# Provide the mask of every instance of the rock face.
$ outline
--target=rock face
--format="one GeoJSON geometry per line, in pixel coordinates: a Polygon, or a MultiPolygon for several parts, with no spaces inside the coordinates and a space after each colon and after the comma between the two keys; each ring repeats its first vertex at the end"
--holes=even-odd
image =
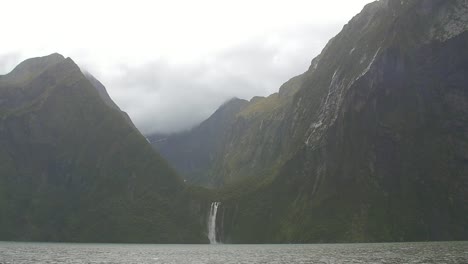
{"type": "Polygon", "coordinates": [[[203,229],[197,219],[190,212],[190,203],[185,195],[182,181],[160,156],[154,151],[144,138],[125,117],[108,96],[103,98],[102,94],[71,59],[57,54],[24,61],[10,73],[0,77],[0,240],[83,241],[110,242],[204,242],[203,229]]]}
{"type": "Polygon", "coordinates": [[[279,93],[263,99],[256,99],[238,113],[230,126],[220,154],[210,169],[223,179],[220,183],[232,183],[221,191],[218,224],[222,225],[224,242],[309,242],[437,240],[468,239],[468,53],[466,49],[468,45],[468,3],[463,0],[415,0],[411,1],[381,0],[368,5],[344,27],[342,31],[330,41],[319,56],[313,60],[309,70],[288,83],[296,89],[281,89],[279,93]],[[246,179],[236,182],[231,179],[246,179]]]}

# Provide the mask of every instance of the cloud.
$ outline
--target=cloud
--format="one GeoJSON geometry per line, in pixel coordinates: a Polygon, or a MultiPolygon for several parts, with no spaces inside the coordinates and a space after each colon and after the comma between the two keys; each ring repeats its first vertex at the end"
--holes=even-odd
{"type": "Polygon", "coordinates": [[[307,70],[312,58],[317,55],[330,37],[338,30],[341,25],[333,25],[326,27],[303,25],[292,29],[287,28],[272,35],[259,36],[222,52],[203,57],[199,60],[189,64],[173,64],[164,59],[154,60],[141,65],[121,65],[110,73],[103,73],[99,74],[112,97],[121,108],[127,111],[139,129],[146,134],[157,132],[167,133],[189,129],[204,120],[224,102],[233,97],[248,99],[254,96],[266,96],[277,91],[283,82],[307,70]]]}
{"type": "Polygon", "coordinates": [[[0,54],[0,74],[6,73],[11,71],[18,63],[20,61],[20,57],[19,53],[14,52],[10,52],[12,53],[0,54]]]}
{"type": "Polygon", "coordinates": [[[0,23],[4,24],[4,35],[11,36],[0,43],[0,74],[6,73],[22,60],[57,52],[71,58],[82,68],[90,72],[104,84],[112,98],[122,110],[126,111],[140,130],[146,134],[157,132],[173,132],[187,129],[199,123],[216,110],[219,105],[233,97],[248,99],[257,95],[266,96],[277,91],[283,82],[307,70],[311,61],[350,18],[358,12],[368,0],[311,1],[307,0],[275,1],[262,0],[256,1],[243,0],[228,2],[212,0],[191,1],[179,0],[172,1],[116,0],[110,13],[108,3],[84,0],[72,5],[59,0],[29,1],[25,10],[25,0],[7,1],[2,9],[9,11],[0,16],[0,23]],[[17,20],[17,13],[22,13],[23,19],[17,20]]]}
{"type": "MultiPolygon", "coordinates": [[[[163,57],[147,59],[140,62],[129,62],[125,60],[113,60],[111,65],[96,55],[80,51],[76,51],[63,55],[72,57],[80,67],[96,76],[106,87],[110,95],[120,108],[128,113],[143,134],[175,132],[188,129],[198,124],[209,116],[224,102],[234,97],[250,100],[252,96],[266,96],[277,91],[283,82],[307,70],[312,58],[317,55],[327,42],[341,28],[340,24],[324,26],[305,24],[259,35],[224,50],[206,54],[188,63],[174,63],[168,58],[163,57]]],[[[16,53],[8,53],[0,56],[0,73],[7,73],[21,60],[26,59],[24,54],[16,53]]]]}

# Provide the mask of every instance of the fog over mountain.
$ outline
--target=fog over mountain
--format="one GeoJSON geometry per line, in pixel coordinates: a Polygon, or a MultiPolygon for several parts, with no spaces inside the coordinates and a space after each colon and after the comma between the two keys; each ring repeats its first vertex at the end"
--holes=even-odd
{"type": "Polygon", "coordinates": [[[176,1],[168,3],[161,1],[138,1],[130,6],[128,2],[116,1],[111,9],[104,3],[85,1],[72,5],[51,0],[39,3],[17,1],[4,5],[5,14],[0,18],[0,23],[5,24],[15,21],[14,30],[7,28],[5,34],[11,37],[0,44],[0,74],[5,74],[21,61],[27,58],[46,55],[55,52],[72,57],[82,69],[93,73],[107,88],[111,96],[121,108],[129,114],[136,125],[143,133],[183,131],[205,119],[216,110],[219,105],[233,97],[248,99],[256,95],[268,95],[276,91],[289,77],[302,73],[331,37],[370,0],[312,2],[299,0],[284,2],[258,1],[254,3],[247,1],[228,3],[218,3],[214,1],[176,1]],[[30,17],[33,24],[16,19],[18,13],[30,17]],[[54,6],[53,10],[46,6],[54,6]]]}

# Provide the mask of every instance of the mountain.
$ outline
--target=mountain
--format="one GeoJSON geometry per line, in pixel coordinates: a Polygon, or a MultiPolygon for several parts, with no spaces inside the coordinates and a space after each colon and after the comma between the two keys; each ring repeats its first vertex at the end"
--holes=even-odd
{"type": "Polygon", "coordinates": [[[72,60],[56,54],[24,61],[9,74],[0,76],[0,240],[183,243],[207,243],[207,223],[210,219],[210,237],[224,242],[237,243],[378,242],[389,241],[468,240],[468,21],[468,3],[464,0],[381,0],[369,4],[329,42],[307,71],[285,83],[278,92],[265,98],[256,97],[249,101],[234,99],[227,102],[207,120],[192,130],[175,135],[152,135],[153,148],[111,99],[102,84],[90,74],[84,74],[72,60]],[[218,189],[211,190],[186,184],[153,147],[159,150],[188,181],[218,189]]]}
{"type": "Polygon", "coordinates": [[[189,182],[211,187],[218,187],[243,180],[248,177],[255,177],[259,175],[269,175],[273,167],[286,157],[291,148],[289,131],[283,122],[286,112],[292,110],[293,96],[297,91],[306,75],[293,78],[284,84],[278,92],[267,97],[254,97],[249,101],[238,99],[233,99],[225,103],[209,118],[193,129],[181,133],[169,135],[153,135],[148,137],[157,151],[161,153],[182,175],[189,182]]]}
{"type": "MultiPolygon", "coordinates": [[[[381,0],[369,4],[342,29],[313,61],[307,71],[286,84],[296,87],[285,95],[281,93],[253,100],[230,121],[220,153],[206,171],[222,179],[208,184],[223,185],[216,198],[221,204],[218,209],[217,228],[218,235],[223,241],[232,243],[325,242],[417,241],[426,240],[468,240],[468,51],[468,3],[463,0],[381,0]]],[[[165,149],[172,149],[171,158],[176,169],[185,161],[178,148],[166,144],[165,149]]],[[[190,131],[184,138],[191,137],[190,131]]]]}
{"type": "Polygon", "coordinates": [[[227,140],[226,137],[229,132],[230,125],[234,120],[238,112],[245,108],[248,102],[244,100],[233,98],[224,104],[208,119],[196,127],[189,131],[171,135],[161,135],[155,134],[147,137],[157,151],[163,154],[170,164],[176,167],[181,174],[188,182],[193,183],[210,186],[210,182],[212,182],[214,177],[210,172],[211,166],[215,161],[220,153],[222,153],[222,144],[227,140]]]}
{"type": "Polygon", "coordinates": [[[85,75],[71,59],[58,54],[52,54],[48,56],[29,59],[21,63],[9,74],[0,77],[0,240],[118,242],[194,243],[206,241],[200,219],[193,209],[194,202],[188,198],[183,182],[170,166],[155,152],[131,122],[127,115],[119,110],[107,94],[103,85],[90,75],[85,75]]]}
{"type": "Polygon", "coordinates": [[[91,74],[91,73],[87,72],[83,72],[83,73],[88,80],[95,88],[97,90],[99,95],[106,105],[118,111],[120,111],[126,121],[132,126],[136,129],[136,127],[131,120],[128,114],[120,109],[111,98],[108,93],[104,85],[91,74]]]}

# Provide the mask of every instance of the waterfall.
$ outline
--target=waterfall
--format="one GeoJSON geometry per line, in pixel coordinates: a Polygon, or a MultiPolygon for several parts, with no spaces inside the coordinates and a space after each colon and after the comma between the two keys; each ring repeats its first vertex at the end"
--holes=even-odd
{"type": "Polygon", "coordinates": [[[218,207],[220,204],[220,202],[212,202],[211,204],[210,213],[208,219],[208,237],[211,245],[212,244],[217,244],[218,242],[216,239],[216,219],[218,207]]]}

